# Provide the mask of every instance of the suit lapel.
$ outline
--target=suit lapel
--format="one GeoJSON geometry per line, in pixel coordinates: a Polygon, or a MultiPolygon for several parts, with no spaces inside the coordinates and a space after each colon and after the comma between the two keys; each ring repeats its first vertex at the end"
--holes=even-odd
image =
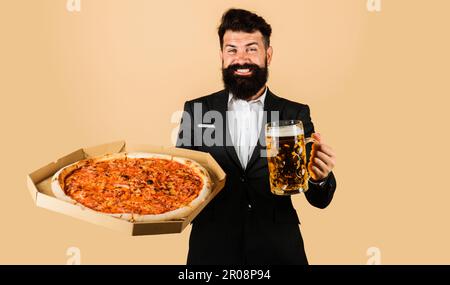
{"type": "Polygon", "coordinates": [[[280,107],[279,105],[280,101],[278,97],[276,97],[268,88],[264,104],[264,113],[263,122],[259,134],[259,138],[257,143],[254,149],[251,157],[248,163],[246,169],[246,173],[253,167],[258,167],[266,161],[266,157],[262,157],[261,151],[265,151],[266,147],[265,146],[265,124],[273,120],[277,120],[280,118],[272,118],[271,113],[273,111],[280,111],[280,107]],[[264,146],[260,144],[264,141],[264,146]]]}
{"type": "Polygon", "coordinates": [[[229,94],[227,90],[223,90],[221,94],[216,97],[216,101],[214,103],[213,110],[217,110],[221,115],[223,119],[223,127],[222,128],[223,134],[222,138],[224,138],[223,146],[228,156],[239,169],[242,169],[242,166],[236,152],[234,145],[233,145],[229,129],[228,120],[226,115],[228,108],[228,102],[229,94]]]}

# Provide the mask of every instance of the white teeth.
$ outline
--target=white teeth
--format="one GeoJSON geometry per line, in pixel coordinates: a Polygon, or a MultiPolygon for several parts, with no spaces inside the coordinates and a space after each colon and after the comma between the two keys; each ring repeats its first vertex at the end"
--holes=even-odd
{"type": "Polygon", "coordinates": [[[246,73],[250,71],[249,69],[238,69],[237,72],[242,73],[246,73]]]}

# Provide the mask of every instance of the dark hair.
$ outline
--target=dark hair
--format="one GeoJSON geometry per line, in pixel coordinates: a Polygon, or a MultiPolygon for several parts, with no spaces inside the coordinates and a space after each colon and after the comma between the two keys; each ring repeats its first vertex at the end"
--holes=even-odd
{"type": "Polygon", "coordinates": [[[226,31],[229,30],[237,32],[242,31],[242,32],[251,33],[258,31],[263,35],[265,47],[268,48],[270,45],[270,38],[272,31],[271,26],[261,17],[256,14],[246,10],[240,9],[230,9],[224,13],[222,17],[221,23],[218,29],[218,35],[219,35],[221,50],[223,46],[223,37],[226,31]]]}

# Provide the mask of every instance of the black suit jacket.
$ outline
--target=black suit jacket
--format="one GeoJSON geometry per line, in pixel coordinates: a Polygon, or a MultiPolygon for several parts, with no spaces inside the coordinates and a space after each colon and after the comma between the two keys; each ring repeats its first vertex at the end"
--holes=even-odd
{"type": "MultiPolygon", "coordinates": [[[[198,124],[215,124],[215,135],[231,142],[227,124],[226,114],[228,103],[228,90],[223,90],[216,93],[186,102],[184,106],[184,114],[181,123],[177,146],[210,153],[220,165],[227,175],[225,187],[205,208],[193,221],[189,243],[188,264],[256,264],[262,265],[275,264],[308,264],[299,227],[300,222],[289,196],[276,196],[270,192],[267,159],[259,154],[266,150],[259,140],[245,170],[241,165],[233,145],[211,145],[196,141],[206,130],[199,128],[198,124]],[[219,112],[224,120],[202,121],[202,115],[211,110],[219,112]],[[193,117],[195,102],[197,112],[201,106],[201,116],[193,117]],[[219,127],[221,123],[225,124],[224,128],[219,127]]],[[[298,119],[303,122],[306,138],[315,132],[308,106],[278,97],[268,90],[265,98],[264,109],[267,113],[266,118],[269,123],[272,118],[270,111],[278,111],[280,120],[298,119]]],[[[320,186],[309,183],[309,189],[305,195],[310,204],[319,208],[326,208],[331,201],[336,187],[336,180],[331,172],[324,185],[320,186]]],[[[307,145],[307,159],[309,160],[311,144],[307,145]]],[[[263,127],[260,136],[265,136],[263,127]]]]}

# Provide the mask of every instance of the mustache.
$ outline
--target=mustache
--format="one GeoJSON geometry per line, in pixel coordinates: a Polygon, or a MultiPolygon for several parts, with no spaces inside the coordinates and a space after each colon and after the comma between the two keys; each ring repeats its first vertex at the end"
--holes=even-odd
{"type": "Polygon", "coordinates": [[[245,69],[256,70],[261,69],[261,67],[255,64],[242,64],[244,65],[238,64],[233,64],[235,65],[231,65],[224,69],[226,70],[235,71],[239,69],[245,69]]]}

